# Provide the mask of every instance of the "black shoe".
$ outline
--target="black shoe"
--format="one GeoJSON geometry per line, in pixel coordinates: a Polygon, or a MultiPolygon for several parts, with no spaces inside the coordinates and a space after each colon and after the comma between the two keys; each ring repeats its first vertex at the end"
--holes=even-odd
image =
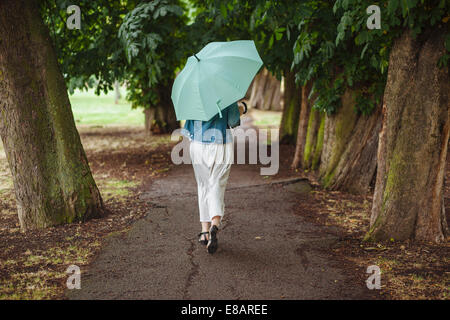
{"type": "Polygon", "coordinates": [[[204,245],[207,245],[208,243],[207,235],[209,234],[208,230],[207,232],[202,232],[198,234],[199,240],[200,243],[204,245]],[[203,234],[204,236],[202,240],[202,238],[203,234]]]}
{"type": "Polygon", "coordinates": [[[218,247],[218,242],[217,237],[218,227],[214,225],[212,226],[211,227],[209,233],[210,235],[207,247],[208,251],[208,253],[212,254],[215,253],[218,247]]]}

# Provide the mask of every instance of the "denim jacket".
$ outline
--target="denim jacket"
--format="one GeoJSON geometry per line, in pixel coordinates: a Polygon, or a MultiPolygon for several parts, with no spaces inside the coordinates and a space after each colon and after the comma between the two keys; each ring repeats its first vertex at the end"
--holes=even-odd
{"type": "Polygon", "coordinates": [[[233,128],[240,125],[240,115],[237,101],[223,110],[222,111],[222,117],[218,114],[208,121],[194,120],[186,120],[184,127],[181,131],[182,134],[192,140],[204,143],[211,143],[224,144],[232,141],[232,136],[230,130],[226,130],[229,128],[233,128]]]}

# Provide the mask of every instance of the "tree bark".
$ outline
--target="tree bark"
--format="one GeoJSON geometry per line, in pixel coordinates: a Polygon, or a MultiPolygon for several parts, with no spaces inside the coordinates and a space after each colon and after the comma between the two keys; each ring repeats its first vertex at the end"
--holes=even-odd
{"type": "Polygon", "coordinates": [[[180,126],[176,118],[176,115],[173,108],[170,96],[171,88],[167,86],[161,85],[156,88],[158,92],[159,98],[159,104],[152,106],[148,109],[144,110],[145,118],[145,130],[149,135],[156,134],[170,133],[174,130],[180,126]]]}
{"type": "Polygon", "coordinates": [[[378,168],[372,211],[370,230],[366,237],[367,240],[385,240],[392,239],[399,240],[412,239],[436,242],[443,241],[448,232],[444,203],[444,179],[449,135],[450,115],[449,97],[450,83],[448,69],[441,69],[437,67],[438,60],[445,51],[444,45],[445,31],[436,26],[414,39],[408,29],[394,43],[390,56],[388,76],[384,97],[383,112],[383,124],[379,142],[377,162],[378,168]]]}
{"type": "Polygon", "coordinates": [[[280,81],[275,78],[267,69],[263,69],[255,78],[251,86],[251,93],[249,96],[249,104],[253,107],[261,110],[282,111],[281,94],[281,85],[280,81]]]}
{"type": "Polygon", "coordinates": [[[40,16],[37,1],[1,0],[0,5],[0,135],[2,139],[13,179],[19,219],[22,230],[41,228],[58,224],[84,220],[98,216],[104,211],[101,197],[91,173],[75,124],[64,80],[58,66],[56,56],[50,40],[49,34],[40,16]]]}
{"type": "Polygon", "coordinates": [[[268,76],[268,80],[266,83],[266,87],[264,90],[263,99],[261,107],[262,110],[273,110],[271,111],[279,110],[280,100],[276,100],[276,97],[279,96],[280,88],[280,81],[277,80],[274,76],[269,73],[268,76]]]}
{"type": "Polygon", "coordinates": [[[380,108],[376,108],[370,116],[366,116],[358,114],[354,111],[354,101],[352,91],[347,90],[342,97],[342,107],[333,115],[327,115],[325,122],[324,137],[319,172],[319,179],[322,185],[327,189],[347,191],[356,194],[364,194],[368,192],[370,184],[376,172],[376,155],[378,143],[378,135],[381,125],[381,115],[380,108]]]}
{"type": "Polygon", "coordinates": [[[148,109],[144,109],[143,114],[144,112],[144,118],[145,132],[149,134],[150,135],[152,134],[151,130],[151,126],[153,122],[154,117],[154,113],[153,109],[150,109],[146,108],[148,109]]]}
{"type": "Polygon", "coordinates": [[[309,82],[304,86],[302,88],[301,108],[300,110],[298,130],[297,136],[296,147],[294,157],[291,168],[295,169],[303,166],[304,151],[308,126],[310,109],[311,109],[311,105],[308,96],[311,90],[311,82],[309,82]]]}
{"type": "Polygon", "coordinates": [[[295,144],[297,136],[298,124],[301,102],[301,89],[296,86],[295,79],[295,74],[290,71],[286,71],[284,81],[284,94],[283,98],[284,102],[284,107],[280,125],[280,144],[295,144]]]}
{"type": "Polygon", "coordinates": [[[272,98],[271,108],[269,109],[272,111],[282,111],[283,109],[283,104],[281,88],[281,81],[280,81],[274,77],[274,81],[276,81],[276,89],[272,98]]]}
{"type": "Polygon", "coordinates": [[[263,86],[261,81],[265,81],[264,73],[267,69],[264,69],[258,73],[253,80],[251,93],[249,103],[251,107],[258,108],[258,102],[260,99],[259,95],[262,95],[261,87],[263,86]]]}
{"type": "Polygon", "coordinates": [[[115,80],[114,85],[115,100],[115,104],[118,104],[120,99],[121,99],[120,86],[120,85],[119,81],[115,80]]]}
{"type": "Polygon", "coordinates": [[[276,87],[276,83],[275,83],[272,81],[268,81],[265,89],[264,90],[263,97],[260,110],[271,110],[272,106],[273,97],[275,93],[276,87]]]}
{"type": "Polygon", "coordinates": [[[303,169],[310,169],[314,170],[318,169],[322,152],[325,122],[325,113],[317,110],[312,109],[310,112],[309,117],[304,151],[303,152],[303,169]]]}

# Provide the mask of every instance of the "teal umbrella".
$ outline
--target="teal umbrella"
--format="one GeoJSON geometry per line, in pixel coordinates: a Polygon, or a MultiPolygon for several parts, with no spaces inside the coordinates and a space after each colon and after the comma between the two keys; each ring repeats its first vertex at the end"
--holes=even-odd
{"type": "Polygon", "coordinates": [[[171,95],[176,114],[178,120],[200,120],[207,121],[218,113],[222,116],[221,111],[231,104],[244,97],[254,77],[263,63],[256,49],[254,42],[250,40],[240,40],[228,42],[212,42],[208,44],[199,52],[188,58],[185,66],[175,79],[171,95]]]}

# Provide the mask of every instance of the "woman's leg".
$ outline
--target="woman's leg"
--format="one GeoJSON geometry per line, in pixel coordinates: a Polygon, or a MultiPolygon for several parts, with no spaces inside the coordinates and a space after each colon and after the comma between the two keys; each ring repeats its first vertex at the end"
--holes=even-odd
{"type": "Polygon", "coordinates": [[[232,163],[234,158],[234,150],[233,143],[228,143],[223,145],[216,145],[216,150],[214,150],[216,158],[211,170],[210,169],[209,185],[207,197],[208,209],[212,225],[219,227],[222,218],[224,214],[225,205],[224,204],[224,199],[226,187],[228,180],[232,163]]]}
{"type": "MultiPolygon", "coordinates": [[[[209,232],[211,226],[211,222],[201,222],[201,225],[202,233],[207,232],[209,232]]],[[[207,234],[205,234],[199,239],[202,240],[208,240],[209,238],[207,234]]]]}
{"type": "Polygon", "coordinates": [[[232,143],[229,143],[225,145],[216,145],[215,151],[215,160],[210,175],[208,195],[207,194],[208,200],[207,201],[212,223],[209,234],[210,238],[207,245],[207,249],[210,254],[212,254],[217,250],[218,246],[217,234],[224,212],[224,199],[225,191],[231,167],[234,157],[233,153],[234,147],[232,143]]]}
{"type": "Polygon", "coordinates": [[[211,225],[215,225],[215,226],[219,227],[222,217],[223,216],[218,216],[220,215],[213,217],[211,223],[211,225]]]}
{"type": "Polygon", "coordinates": [[[202,227],[202,232],[210,231],[210,237],[208,245],[208,251],[213,254],[217,248],[217,240],[215,236],[224,213],[224,195],[230,171],[231,165],[234,159],[234,146],[232,142],[224,145],[220,144],[204,144],[191,142],[190,150],[190,154],[198,187],[198,197],[200,220],[202,227]],[[211,236],[214,235],[213,243],[211,246],[211,236]],[[213,230],[213,226],[217,227],[213,230]]]}
{"type": "MultiPolygon", "coordinates": [[[[209,216],[207,200],[208,182],[209,177],[207,168],[205,168],[205,165],[202,160],[203,149],[203,145],[199,143],[191,142],[190,147],[190,155],[193,167],[198,189],[198,203],[200,220],[202,233],[205,232],[209,232],[211,221],[209,216]]],[[[207,240],[209,239],[208,235],[203,234],[199,240],[207,240]]]]}

